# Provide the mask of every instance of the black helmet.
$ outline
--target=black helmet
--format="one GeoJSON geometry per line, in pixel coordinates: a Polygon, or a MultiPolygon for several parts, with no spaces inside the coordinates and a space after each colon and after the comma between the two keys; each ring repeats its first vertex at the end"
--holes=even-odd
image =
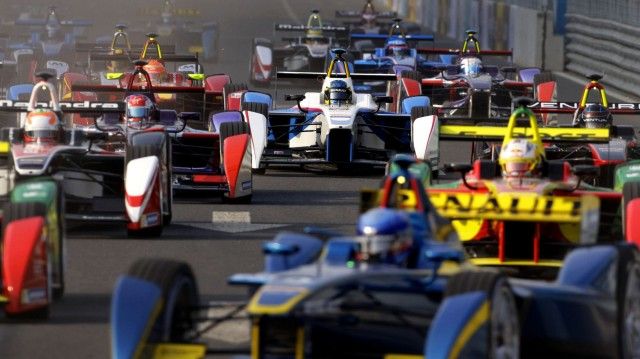
{"type": "Polygon", "coordinates": [[[612,124],[612,116],[607,108],[600,104],[588,104],[580,114],[578,117],[578,122],[575,127],[592,128],[609,128],[612,124]]]}
{"type": "Polygon", "coordinates": [[[325,102],[329,104],[341,105],[347,103],[351,103],[352,93],[348,85],[345,81],[341,80],[335,80],[330,82],[329,88],[325,92],[325,102]]]}

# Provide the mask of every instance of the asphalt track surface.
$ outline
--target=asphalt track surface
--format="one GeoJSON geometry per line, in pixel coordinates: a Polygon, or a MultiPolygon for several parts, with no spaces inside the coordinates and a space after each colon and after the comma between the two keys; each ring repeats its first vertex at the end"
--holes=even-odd
{"type": "MultiPolygon", "coordinates": [[[[253,203],[249,205],[225,205],[217,198],[206,198],[201,195],[178,197],[174,205],[174,222],[158,240],[129,240],[122,225],[87,225],[71,228],[67,240],[67,290],[62,300],[54,304],[50,320],[45,322],[19,323],[0,319],[0,358],[107,358],[110,354],[109,313],[111,292],[118,276],[127,270],[131,263],[141,257],[162,257],[188,261],[195,272],[201,293],[209,300],[241,300],[245,295],[244,289],[226,286],[226,277],[232,273],[259,271],[263,264],[261,244],[281,230],[300,230],[307,225],[319,225],[352,234],[358,211],[358,192],[362,187],[376,188],[382,172],[340,174],[285,170],[268,170],[266,176],[255,176],[253,203]]],[[[357,9],[363,1],[255,0],[220,1],[177,1],[180,7],[194,7],[203,3],[202,14],[220,24],[222,54],[218,65],[207,67],[207,72],[230,73],[235,82],[247,81],[251,39],[256,36],[272,38],[273,23],[278,21],[298,23],[305,20],[310,9],[317,8],[331,17],[336,9],[357,9]]],[[[73,16],[80,16],[96,20],[96,28],[104,29],[102,34],[110,33],[114,22],[129,20],[130,8],[160,3],[149,1],[117,1],[93,3],[89,12],[65,2],[61,7],[73,16]]],[[[444,144],[444,161],[468,161],[468,144],[444,144]]],[[[559,100],[578,99],[581,85],[561,78],[559,100]]],[[[625,123],[634,123],[638,118],[631,118],[625,123]]]]}

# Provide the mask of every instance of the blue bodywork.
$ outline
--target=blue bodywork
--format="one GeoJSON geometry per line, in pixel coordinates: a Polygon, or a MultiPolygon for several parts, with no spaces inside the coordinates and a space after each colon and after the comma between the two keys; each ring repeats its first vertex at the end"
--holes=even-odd
{"type": "MultiPolygon", "coordinates": [[[[315,350],[332,357],[345,355],[352,351],[364,356],[395,354],[425,355],[429,359],[448,359],[454,351],[462,357],[486,357],[489,353],[488,340],[491,328],[491,293],[480,289],[444,297],[447,284],[454,273],[477,270],[464,263],[464,254],[458,242],[437,240],[432,208],[428,205],[421,211],[392,208],[373,208],[361,217],[356,231],[381,236],[409,234],[423,245],[410,248],[420,259],[411,265],[387,262],[367,262],[362,248],[371,245],[361,236],[334,236],[325,241],[307,234],[283,233],[264,245],[265,267],[263,272],[231,275],[228,283],[258,289],[247,307],[247,312],[262,335],[267,336],[277,328],[279,343],[294,346],[297,328],[303,328],[315,350]],[[286,326],[293,320],[295,327],[286,326]]],[[[620,344],[619,321],[623,317],[618,306],[621,285],[624,281],[630,264],[637,264],[637,249],[626,244],[604,244],[577,248],[568,254],[555,282],[508,278],[519,314],[521,353],[546,356],[603,357],[615,356],[620,344]]],[[[146,320],[157,299],[151,286],[125,277],[117,283],[113,301],[112,312],[114,353],[124,352],[132,347],[131,342],[118,339],[126,335],[133,341],[140,337],[141,323],[146,320]]],[[[384,179],[402,187],[418,180],[410,175],[408,156],[398,156],[395,163],[400,169],[384,179]]],[[[428,198],[423,187],[417,198],[428,198]]],[[[256,345],[266,346],[270,341],[261,339],[256,345]]]]}

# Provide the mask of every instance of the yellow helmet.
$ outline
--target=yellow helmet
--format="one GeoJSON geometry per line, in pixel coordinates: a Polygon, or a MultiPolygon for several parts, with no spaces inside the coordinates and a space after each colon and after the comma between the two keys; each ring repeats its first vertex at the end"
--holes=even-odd
{"type": "Polygon", "coordinates": [[[539,168],[541,160],[539,153],[538,145],[534,142],[527,139],[520,138],[518,139],[511,139],[507,144],[502,147],[500,154],[499,161],[502,171],[503,176],[508,177],[529,177],[536,174],[536,173],[539,168]]]}

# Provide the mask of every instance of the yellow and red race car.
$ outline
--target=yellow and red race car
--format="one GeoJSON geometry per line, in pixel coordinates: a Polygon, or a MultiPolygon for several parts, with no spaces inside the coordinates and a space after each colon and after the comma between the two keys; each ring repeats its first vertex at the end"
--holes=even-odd
{"type": "MultiPolygon", "coordinates": [[[[568,251],[578,245],[613,242],[625,235],[629,238],[633,237],[632,233],[623,233],[621,215],[625,212],[621,193],[605,188],[595,187],[587,184],[581,179],[596,175],[599,169],[592,165],[581,165],[571,166],[567,160],[546,160],[543,141],[551,128],[538,128],[538,119],[528,107],[531,102],[521,101],[506,127],[480,126],[457,126],[460,133],[467,132],[461,127],[471,127],[467,130],[486,134],[503,135],[502,150],[498,161],[481,159],[471,164],[454,164],[447,166],[448,170],[461,173],[463,179],[459,181],[431,186],[428,191],[432,203],[442,216],[451,219],[461,238],[473,263],[480,265],[513,267],[522,275],[553,276],[568,251]],[[518,121],[528,121],[529,127],[518,127],[518,121]]],[[[579,140],[584,136],[599,135],[591,129],[574,128],[572,135],[579,140]]],[[[608,128],[597,129],[607,138],[608,128]]],[[[626,232],[635,231],[630,226],[626,232]]]]}

